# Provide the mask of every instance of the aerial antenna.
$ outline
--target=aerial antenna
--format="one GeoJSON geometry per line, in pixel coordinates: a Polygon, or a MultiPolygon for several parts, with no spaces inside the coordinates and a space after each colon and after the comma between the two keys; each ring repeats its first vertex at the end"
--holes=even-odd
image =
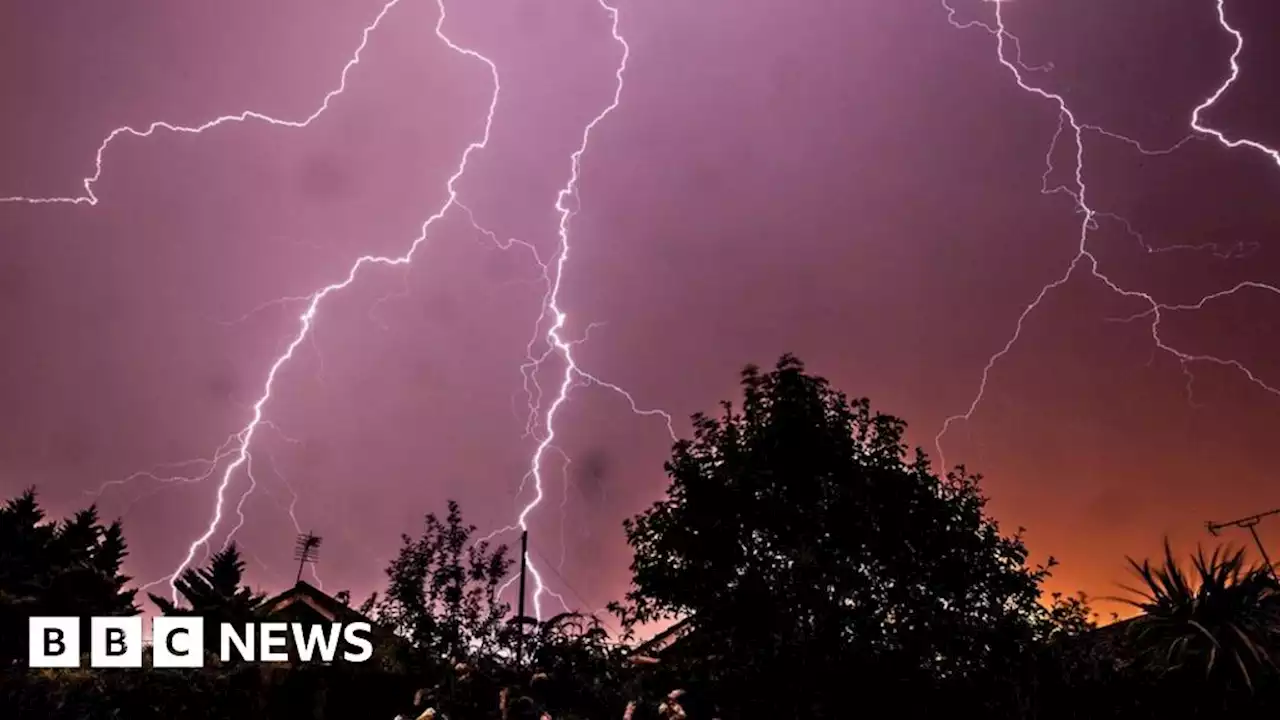
{"type": "Polygon", "coordinates": [[[294,559],[299,561],[298,573],[295,584],[301,582],[301,576],[306,565],[313,564],[318,560],[319,548],[322,542],[322,538],[310,532],[296,536],[294,559]]]}
{"type": "Polygon", "coordinates": [[[1236,527],[1248,529],[1260,553],[1273,577],[1277,577],[1275,568],[1255,528],[1261,520],[1274,515],[1280,514],[1280,507],[1261,513],[1231,521],[1219,523],[1210,521],[1206,522],[1206,527],[1210,534],[1216,537],[1222,529],[1229,527],[1236,527]]]}

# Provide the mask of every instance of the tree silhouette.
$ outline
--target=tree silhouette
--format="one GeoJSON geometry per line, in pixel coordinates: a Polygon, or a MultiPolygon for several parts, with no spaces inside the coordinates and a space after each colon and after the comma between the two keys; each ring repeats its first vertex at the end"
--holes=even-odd
{"type": "Polygon", "coordinates": [[[243,584],[243,576],[246,565],[236,544],[232,542],[211,557],[204,568],[187,568],[174,584],[179,594],[186,602],[186,607],[179,606],[170,599],[149,593],[150,600],[166,615],[198,615],[206,619],[206,637],[217,637],[217,628],[220,623],[232,623],[239,625],[253,621],[255,612],[265,596],[243,584]]]}
{"type": "Polygon", "coordinates": [[[1046,569],[1026,567],[1027,552],[1019,536],[1005,537],[985,512],[977,477],[960,470],[939,479],[921,451],[908,458],[902,420],[872,412],[867,400],[850,401],[788,354],[767,375],[752,366],[742,372],[743,406],[724,403],[721,417],[694,416],[695,438],[677,443],[666,469],[671,481],[665,498],[623,525],[634,552],[633,587],[628,597],[641,621],[687,616],[696,629],[679,643],[696,659],[690,668],[721,680],[720,706],[729,714],[837,714],[836,699],[850,692],[850,683],[892,676],[921,689],[940,681],[958,680],[1015,660],[1033,640],[1049,631],[1052,619],[1038,601],[1046,569]]]}
{"type": "Polygon", "coordinates": [[[477,528],[463,523],[459,503],[449,500],[447,517],[443,523],[434,513],[426,515],[422,535],[415,539],[404,534],[400,553],[387,569],[389,585],[384,597],[377,604],[378,619],[412,642],[422,657],[463,659],[496,651],[501,634],[502,622],[510,607],[498,599],[498,591],[513,565],[503,544],[494,548],[487,542],[474,542],[471,538],[477,528]]]}
{"type": "Polygon", "coordinates": [[[26,618],[35,615],[93,616],[130,615],[138,611],[134,604],[135,590],[126,588],[130,578],[121,574],[121,566],[128,552],[119,521],[103,526],[94,506],[81,510],[69,519],[56,523],[48,522],[34,489],[29,489],[0,508],[0,666],[25,658],[26,618]]]}

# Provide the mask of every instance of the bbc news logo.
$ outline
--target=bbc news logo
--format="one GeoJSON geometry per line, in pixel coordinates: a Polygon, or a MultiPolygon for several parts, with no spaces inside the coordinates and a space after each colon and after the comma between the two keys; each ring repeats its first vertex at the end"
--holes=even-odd
{"type": "MultiPolygon", "coordinates": [[[[264,622],[247,624],[224,623],[217,626],[217,652],[222,663],[237,660],[268,663],[291,661],[331,663],[338,659],[353,663],[367,662],[373,655],[372,628],[368,622],[321,624],[264,622]]],[[[90,668],[141,668],[143,664],[143,617],[90,617],[89,638],[81,638],[83,617],[30,617],[28,667],[35,668],[73,668],[81,666],[82,653],[88,647],[90,668]]],[[[203,668],[207,652],[204,618],[157,616],[152,619],[151,666],[163,668],[203,668]]]]}

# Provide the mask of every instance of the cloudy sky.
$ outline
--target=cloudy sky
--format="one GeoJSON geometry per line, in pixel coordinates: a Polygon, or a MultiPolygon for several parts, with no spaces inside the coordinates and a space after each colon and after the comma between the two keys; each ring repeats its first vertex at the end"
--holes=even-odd
{"type": "MultiPolygon", "coordinates": [[[[792,352],[844,390],[910,422],[912,441],[985,475],[992,510],[1006,527],[1026,526],[1034,554],[1062,560],[1053,588],[1109,596],[1126,577],[1124,557],[1154,554],[1166,534],[1183,547],[1210,540],[1203,525],[1280,506],[1271,453],[1280,405],[1276,334],[1280,165],[1264,148],[1280,144],[1280,107],[1267,79],[1280,54],[1260,41],[1280,28],[1280,13],[1269,0],[1016,1],[998,4],[1009,37],[997,42],[995,3],[927,0],[623,0],[616,28],[630,48],[618,107],[594,127],[582,166],[556,299],[577,366],[601,383],[578,386],[556,413],[554,443],[542,456],[544,501],[529,517],[533,563],[571,607],[598,608],[625,590],[629,558],[619,523],[661,494],[671,437],[660,410],[686,435],[689,415],[735,396],[738,369],[792,352]],[[1237,80],[1199,118],[1204,127],[1260,145],[1232,148],[1192,126],[1192,112],[1230,79],[1236,42],[1218,12],[1244,33],[1237,80]],[[1073,121],[1082,127],[1085,201],[1094,212],[1082,255],[1073,121]]],[[[613,101],[624,48],[598,0],[444,0],[420,0],[250,3],[25,1],[0,6],[0,283],[0,492],[36,485],[54,514],[97,501],[107,516],[124,515],[138,581],[164,580],[209,526],[220,479],[230,478],[214,549],[237,527],[255,582],[274,590],[290,584],[293,533],[310,529],[326,538],[318,571],[326,589],[375,590],[401,534],[453,497],[483,533],[509,526],[534,493],[526,478],[565,366],[555,352],[531,375],[527,363],[547,352],[543,307],[559,246],[557,201],[586,126],[613,101]],[[402,257],[419,240],[410,264],[365,264],[350,283],[324,297],[304,335],[300,319],[316,290],[345,281],[359,256],[402,257]],[[246,457],[229,473],[276,359],[291,351],[274,376],[246,457]]]]}

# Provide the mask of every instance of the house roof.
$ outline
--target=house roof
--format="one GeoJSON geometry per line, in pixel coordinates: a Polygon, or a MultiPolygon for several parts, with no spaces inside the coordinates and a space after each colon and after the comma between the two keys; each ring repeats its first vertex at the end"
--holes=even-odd
{"type": "Polygon", "coordinates": [[[677,622],[656,635],[636,648],[633,655],[651,656],[666,651],[693,629],[692,615],[677,622]]]}
{"type": "Polygon", "coordinates": [[[257,608],[260,614],[266,616],[273,615],[298,604],[304,605],[332,622],[372,622],[369,618],[304,581],[299,581],[293,587],[273,597],[267,599],[257,608]]]}
{"type": "Polygon", "coordinates": [[[1094,629],[1085,635],[1089,640],[1099,644],[1113,645],[1125,643],[1133,631],[1138,627],[1137,623],[1145,616],[1138,615],[1132,617],[1121,619],[1094,629]]]}

